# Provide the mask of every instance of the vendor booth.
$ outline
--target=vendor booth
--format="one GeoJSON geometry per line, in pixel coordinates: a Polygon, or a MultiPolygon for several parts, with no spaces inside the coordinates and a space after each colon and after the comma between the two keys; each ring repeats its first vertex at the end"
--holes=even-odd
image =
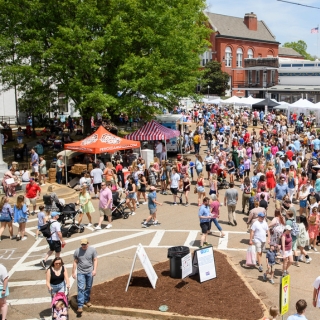
{"type": "MultiPolygon", "coordinates": [[[[80,141],[64,145],[64,149],[65,163],[67,163],[67,150],[71,150],[84,153],[93,154],[95,155],[103,153],[113,153],[120,150],[126,150],[140,148],[140,142],[138,141],[127,140],[112,134],[108,131],[101,125],[93,134],[80,141]]],[[[67,165],[66,168],[66,181],[68,181],[67,178],[67,165]]]]}

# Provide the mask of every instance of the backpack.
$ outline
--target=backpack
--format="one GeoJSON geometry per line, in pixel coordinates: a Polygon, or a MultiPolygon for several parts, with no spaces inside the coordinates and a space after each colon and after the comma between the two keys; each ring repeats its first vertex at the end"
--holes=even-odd
{"type": "Polygon", "coordinates": [[[39,229],[41,233],[42,233],[45,238],[50,238],[52,234],[51,232],[51,228],[50,228],[53,223],[57,221],[49,221],[44,224],[44,225],[39,228],[41,229],[39,229]]]}
{"type": "Polygon", "coordinates": [[[294,219],[293,221],[292,219],[292,227],[291,234],[296,237],[299,235],[299,227],[294,219]]]}

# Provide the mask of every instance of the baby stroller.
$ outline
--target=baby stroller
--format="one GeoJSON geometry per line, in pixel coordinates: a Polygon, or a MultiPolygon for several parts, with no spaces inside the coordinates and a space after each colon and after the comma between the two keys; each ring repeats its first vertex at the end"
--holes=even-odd
{"type": "MultiPolygon", "coordinates": [[[[125,204],[126,200],[125,199],[121,199],[118,192],[116,191],[112,193],[113,200],[112,209],[112,219],[120,219],[118,218],[128,219],[129,215],[129,213],[127,212],[125,212],[126,205],[125,204]]],[[[106,216],[105,215],[104,219],[106,222],[108,220],[106,216]]]]}
{"type": "Polygon", "coordinates": [[[229,184],[226,179],[226,174],[225,170],[224,170],[220,168],[221,169],[218,169],[217,175],[218,175],[217,179],[217,183],[218,189],[227,189],[229,188],[229,184]]]}
{"type": "Polygon", "coordinates": [[[52,319],[55,320],[67,320],[69,319],[68,314],[68,299],[66,294],[62,292],[58,292],[53,296],[51,304],[52,314],[52,319]]]}
{"type": "Polygon", "coordinates": [[[60,213],[58,220],[61,224],[61,227],[66,234],[68,238],[70,237],[72,233],[78,232],[80,233],[84,232],[84,226],[80,225],[75,222],[76,218],[81,212],[81,210],[76,210],[75,206],[77,206],[73,203],[70,203],[61,208],[60,213]]]}

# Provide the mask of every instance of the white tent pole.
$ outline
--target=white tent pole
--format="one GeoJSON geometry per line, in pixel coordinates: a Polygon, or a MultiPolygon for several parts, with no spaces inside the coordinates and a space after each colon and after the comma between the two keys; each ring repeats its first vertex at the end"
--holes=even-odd
{"type": "Polygon", "coordinates": [[[65,150],[65,171],[66,181],[66,185],[68,185],[68,177],[67,174],[68,176],[67,171],[67,161],[66,152],[66,148],[65,150]]]}
{"type": "Polygon", "coordinates": [[[166,160],[168,159],[167,153],[167,150],[166,139],[164,139],[165,143],[166,157],[165,161],[166,160]]]}

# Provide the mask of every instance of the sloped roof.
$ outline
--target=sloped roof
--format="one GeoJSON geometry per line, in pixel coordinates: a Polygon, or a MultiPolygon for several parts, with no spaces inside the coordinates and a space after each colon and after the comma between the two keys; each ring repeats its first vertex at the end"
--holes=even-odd
{"type": "Polygon", "coordinates": [[[244,22],[244,17],[236,17],[219,14],[207,12],[204,12],[207,16],[210,23],[215,30],[218,31],[221,36],[225,36],[241,38],[257,40],[270,42],[274,42],[278,43],[275,38],[275,37],[263,21],[257,21],[257,31],[249,30],[244,22]]]}
{"type": "Polygon", "coordinates": [[[284,47],[279,47],[278,55],[281,56],[296,56],[303,57],[303,56],[292,48],[284,47]]]}

